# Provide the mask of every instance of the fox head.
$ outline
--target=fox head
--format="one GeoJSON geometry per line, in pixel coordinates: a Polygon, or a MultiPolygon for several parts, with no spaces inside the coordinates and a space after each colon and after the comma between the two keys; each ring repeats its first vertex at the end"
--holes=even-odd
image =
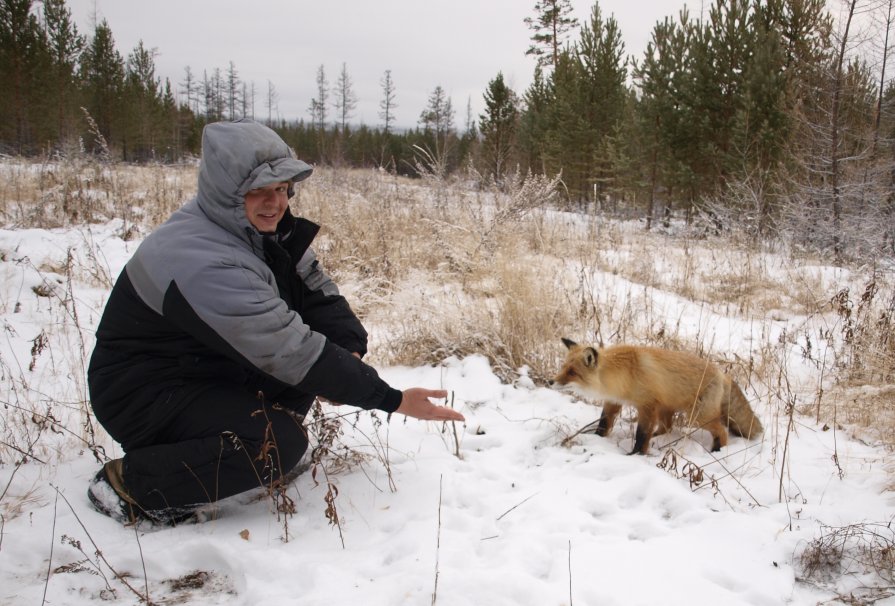
{"type": "Polygon", "coordinates": [[[565,362],[553,381],[553,385],[566,386],[581,391],[591,390],[598,385],[596,370],[598,359],[598,351],[592,347],[580,345],[566,338],[562,338],[562,342],[569,350],[565,362]]]}

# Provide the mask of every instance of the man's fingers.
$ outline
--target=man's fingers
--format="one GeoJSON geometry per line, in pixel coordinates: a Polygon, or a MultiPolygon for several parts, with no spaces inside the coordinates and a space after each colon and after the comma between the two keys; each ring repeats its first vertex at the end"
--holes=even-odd
{"type": "Polygon", "coordinates": [[[448,393],[446,390],[421,390],[426,397],[430,398],[443,399],[447,397],[448,393]]]}
{"type": "Polygon", "coordinates": [[[445,399],[448,395],[447,390],[433,390],[421,388],[412,388],[405,391],[401,403],[396,412],[418,419],[434,421],[465,421],[464,415],[451,408],[434,404],[430,399],[445,399]]]}
{"type": "Polygon", "coordinates": [[[459,412],[450,408],[440,406],[436,406],[433,412],[432,420],[453,421],[465,421],[465,417],[459,412]]]}

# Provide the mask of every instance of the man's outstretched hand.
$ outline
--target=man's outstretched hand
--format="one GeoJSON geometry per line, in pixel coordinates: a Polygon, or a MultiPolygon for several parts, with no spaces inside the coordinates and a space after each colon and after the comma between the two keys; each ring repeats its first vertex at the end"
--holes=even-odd
{"type": "Polygon", "coordinates": [[[433,404],[428,398],[447,398],[447,390],[432,390],[421,388],[411,388],[404,391],[402,401],[396,411],[407,416],[423,420],[444,421],[465,421],[464,416],[459,412],[450,408],[433,404]]]}

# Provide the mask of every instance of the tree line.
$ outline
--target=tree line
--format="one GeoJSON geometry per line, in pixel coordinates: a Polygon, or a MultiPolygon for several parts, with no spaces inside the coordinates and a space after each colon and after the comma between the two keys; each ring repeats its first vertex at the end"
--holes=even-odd
{"type": "Polygon", "coordinates": [[[491,153],[493,167],[518,163],[532,170],[562,174],[573,201],[636,209],[645,219],[647,227],[679,210],[717,230],[732,221],[758,236],[785,233],[795,242],[842,256],[876,257],[895,254],[895,86],[885,70],[895,6],[893,0],[840,1],[835,22],[824,0],[714,0],[703,15],[691,15],[686,9],[655,24],[643,57],[627,59],[617,22],[594,4],[589,19],[577,31],[566,1],[544,0],[537,3],[534,28],[543,35],[529,51],[539,59],[534,81],[521,99],[521,112],[515,123],[515,147],[504,146],[510,161],[495,161],[500,154],[491,153]],[[549,32],[578,31],[577,39],[559,40],[549,32]]]}
{"type": "Polygon", "coordinates": [[[284,120],[278,112],[279,94],[270,80],[262,88],[240,79],[237,66],[231,61],[226,69],[215,68],[196,73],[187,65],[180,83],[156,76],[154,51],[141,42],[124,57],[116,47],[111,27],[102,19],[88,37],[80,33],[64,0],[0,0],[0,106],[0,153],[40,157],[74,152],[96,154],[127,162],[174,161],[199,154],[202,128],[209,122],[247,117],[260,120],[279,131],[304,159],[317,163],[351,166],[382,166],[406,174],[414,174],[415,150],[437,148],[437,139],[448,133],[454,145],[449,170],[456,170],[475,138],[474,127],[461,134],[453,126],[454,111],[444,90],[437,85],[421,114],[418,128],[398,132],[395,127],[396,88],[389,70],[383,77],[383,123],[381,127],[354,126],[349,122],[356,102],[347,68],[343,65],[336,85],[331,91],[323,66],[318,69],[318,93],[309,106],[309,120],[284,120]],[[331,96],[335,99],[336,119],[330,121],[331,96]]]}
{"type": "Polygon", "coordinates": [[[188,66],[180,83],[163,82],[155,74],[154,53],[141,42],[125,58],[117,51],[109,24],[100,21],[90,36],[80,35],[63,0],[0,0],[0,152],[34,155],[77,149],[128,161],[170,161],[197,154],[202,126],[211,121],[249,116],[269,123],[308,161],[332,165],[378,167],[409,175],[426,169],[444,174],[472,168],[486,181],[500,187],[517,173],[561,174],[572,204],[638,214],[648,229],[678,213],[718,231],[734,221],[760,237],[784,233],[801,243],[842,256],[880,252],[895,254],[895,87],[886,71],[895,0],[839,0],[836,21],[823,0],[716,0],[699,16],[685,10],[656,23],[642,57],[627,56],[618,23],[595,2],[585,23],[573,19],[570,0],[537,0],[529,20],[535,69],[531,85],[521,93],[511,90],[498,72],[483,92],[484,112],[474,116],[467,106],[464,124],[458,126],[452,101],[439,85],[433,90],[415,128],[398,132],[393,122],[400,95],[389,70],[381,77],[380,126],[352,126],[351,117],[357,101],[347,67],[343,64],[332,87],[322,64],[317,70],[317,94],[310,101],[307,121],[279,118],[277,90],[269,80],[262,89],[240,80],[236,65],[195,74],[188,66]]]}

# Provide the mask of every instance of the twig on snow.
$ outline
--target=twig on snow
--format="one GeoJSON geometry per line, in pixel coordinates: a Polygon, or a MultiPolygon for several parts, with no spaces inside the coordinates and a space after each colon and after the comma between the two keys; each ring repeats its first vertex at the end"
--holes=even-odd
{"type": "Polygon", "coordinates": [[[536,492],[531,495],[509,509],[499,516],[496,520],[498,521],[500,520],[514,510],[519,507],[539,493],[536,492]]]}
{"type": "Polygon", "coordinates": [[[48,567],[42,599],[41,605],[46,604],[46,599],[50,576],[51,576],[55,539],[55,531],[57,514],[58,494],[58,490],[54,502],[54,512],[51,533],[51,542],[50,551],[48,559],[48,567]]]}
{"type": "Polygon", "coordinates": [[[438,514],[437,539],[436,546],[435,569],[435,577],[432,598],[431,602],[432,606],[436,605],[439,574],[439,563],[440,545],[441,523],[442,493],[443,475],[442,473],[439,480],[439,491],[438,514]]]}

